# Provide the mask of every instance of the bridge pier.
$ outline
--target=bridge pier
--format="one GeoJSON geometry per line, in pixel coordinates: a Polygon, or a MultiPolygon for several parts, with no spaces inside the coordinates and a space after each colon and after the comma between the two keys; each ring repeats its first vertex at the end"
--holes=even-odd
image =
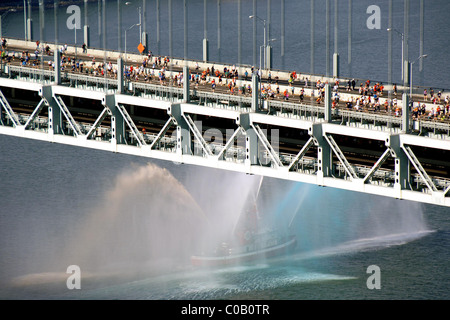
{"type": "Polygon", "coordinates": [[[400,135],[391,135],[386,142],[386,146],[392,150],[392,154],[395,158],[395,175],[394,190],[397,196],[396,197],[400,199],[402,198],[402,190],[409,189],[410,185],[411,174],[411,170],[410,163],[408,158],[402,150],[401,145],[400,135]]]}
{"type": "Polygon", "coordinates": [[[189,155],[193,154],[192,147],[192,141],[189,126],[183,116],[180,104],[172,104],[167,111],[168,115],[173,118],[176,126],[176,140],[177,142],[176,153],[178,157],[182,158],[183,155],[189,155]]]}
{"type": "Polygon", "coordinates": [[[317,184],[323,187],[324,183],[324,178],[332,176],[333,170],[332,154],[332,150],[329,144],[323,135],[323,129],[322,124],[313,124],[309,129],[309,135],[316,140],[318,165],[317,172],[317,184]]]}
{"type": "Polygon", "coordinates": [[[102,105],[107,108],[111,111],[111,140],[112,148],[115,152],[117,149],[117,144],[125,144],[126,138],[125,121],[123,116],[116,105],[115,100],[115,95],[106,95],[102,100],[102,105]]]}
{"type": "Polygon", "coordinates": [[[251,124],[250,114],[246,113],[247,114],[240,114],[236,121],[237,125],[244,131],[245,141],[245,159],[244,163],[249,172],[251,165],[258,165],[258,137],[256,133],[251,124]]]}
{"type": "Polygon", "coordinates": [[[39,95],[48,102],[48,132],[50,139],[48,140],[53,141],[54,135],[61,134],[63,131],[63,117],[60,108],[56,102],[53,97],[52,86],[43,86],[39,91],[39,95]]]}

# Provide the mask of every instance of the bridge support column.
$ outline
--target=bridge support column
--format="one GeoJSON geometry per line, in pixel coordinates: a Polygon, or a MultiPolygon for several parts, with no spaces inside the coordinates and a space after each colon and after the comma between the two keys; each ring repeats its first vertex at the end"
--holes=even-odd
{"type": "Polygon", "coordinates": [[[125,124],[123,116],[119,110],[115,103],[115,99],[114,95],[106,95],[102,100],[102,105],[107,108],[111,111],[111,143],[115,152],[118,144],[124,144],[126,140],[125,131],[125,124]]]}
{"type": "Polygon", "coordinates": [[[408,158],[401,148],[400,135],[392,135],[387,139],[386,144],[392,151],[395,158],[395,174],[394,189],[396,193],[396,197],[400,199],[402,198],[401,191],[405,189],[409,189],[410,184],[411,170],[410,163],[408,158]]]}
{"type": "Polygon", "coordinates": [[[325,87],[325,122],[330,123],[331,121],[332,102],[331,93],[331,86],[330,84],[326,84],[325,87]]]}
{"type": "Polygon", "coordinates": [[[60,85],[61,83],[61,59],[60,52],[58,48],[57,47],[54,51],[54,60],[55,68],[54,72],[55,82],[56,85],[60,85]]]}
{"type": "Polygon", "coordinates": [[[251,125],[250,114],[241,114],[237,120],[237,124],[245,131],[245,160],[244,162],[246,167],[250,167],[253,165],[257,165],[259,161],[258,152],[258,138],[257,134],[251,125]]]}
{"type": "Polygon", "coordinates": [[[265,68],[268,70],[270,70],[272,67],[273,61],[272,54],[273,50],[272,46],[268,45],[266,48],[266,64],[265,68]]]}
{"type": "Polygon", "coordinates": [[[56,134],[61,134],[63,131],[63,116],[59,107],[55,100],[53,99],[52,88],[51,86],[43,86],[39,91],[39,95],[48,102],[48,132],[50,139],[48,140],[53,141],[53,136],[56,134]]]}
{"type": "Polygon", "coordinates": [[[88,48],[90,45],[90,40],[89,33],[90,35],[89,27],[88,25],[84,25],[84,45],[85,43],[88,48]]]}
{"type": "Polygon", "coordinates": [[[145,51],[144,49],[143,54],[147,54],[148,52],[148,33],[146,32],[142,32],[142,43],[145,48],[145,51]]]}
{"type": "Polygon", "coordinates": [[[190,101],[190,83],[189,76],[190,78],[189,68],[188,66],[184,66],[183,69],[183,97],[184,103],[189,103],[190,101]]]}
{"type": "Polygon", "coordinates": [[[27,21],[27,41],[32,41],[33,36],[32,33],[32,19],[28,18],[27,21]]]}
{"type": "Polygon", "coordinates": [[[176,151],[177,155],[180,157],[185,154],[190,155],[192,154],[192,141],[189,126],[186,121],[183,117],[181,108],[181,104],[172,104],[168,109],[168,114],[175,120],[176,128],[177,126],[176,133],[177,148],[176,151]]]}
{"type": "Polygon", "coordinates": [[[334,78],[338,78],[340,73],[340,57],[338,53],[334,53],[333,58],[333,76],[334,78]]]}
{"type": "Polygon", "coordinates": [[[259,107],[260,100],[259,87],[259,78],[257,74],[253,73],[252,76],[252,98],[251,111],[254,112],[258,112],[260,108],[259,107]]]}
{"type": "Polygon", "coordinates": [[[411,114],[410,105],[410,101],[409,94],[405,93],[403,93],[402,102],[403,100],[402,115],[402,130],[400,130],[404,133],[409,133],[410,129],[410,112],[411,114]]]}
{"type": "Polygon", "coordinates": [[[122,58],[118,58],[117,63],[117,73],[118,89],[118,93],[123,94],[124,92],[124,65],[123,60],[122,58]]]}
{"type": "Polygon", "coordinates": [[[333,171],[332,156],[332,150],[330,146],[326,140],[323,136],[323,129],[321,124],[314,124],[309,130],[309,134],[316,139],[317,143],[317,148],[318,152],[317,157],[318,161],[317,166],[318,164],[317,175],[317,185],[324,185],[323,179],[332,175],[333,171]]]}
{"type": "Polygon", "coordinates": [[[209,60],[209,43],[208,39],[204,38],[203,41],[203,60],[204,62],[208,62],[209,60]]]}

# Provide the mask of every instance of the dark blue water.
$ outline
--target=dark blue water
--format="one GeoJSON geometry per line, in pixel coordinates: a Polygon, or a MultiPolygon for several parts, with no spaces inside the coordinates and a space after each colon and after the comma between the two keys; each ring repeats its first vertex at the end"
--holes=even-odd
{"type": "MultiPolygon", "coordinates": [[[[226,233],[236,220],[236,214],[258,185],[257,177],[165,162],[4,136],[0,136],[0,298],[89,299],[449,299],[450,209],[273,179],[264,179],[259,204],[272,222],[285,227],[297,236],[298,245],[294,253],[274,259],[225,268],[198,271],[189,264],[189,256],[205,241],[197,227],[207,221],[216,234],[226,233]],[[81,290],[68,290],[66,268],[73,264],[79,265],[82,271],[81,290]],[[369,276],[367,267],[377,265],[381,272],[381,290],[368,290],[366,282],[369,276]]],[[[352,76],[387,79],[387,32],[365,29],[367,1],[353,1],[355,21],[352,76]]],[[[449,87],[446,45],[449,41],[445,17],[449,1],[426,1],[426,50],[430,55],[425,64],[424,82],[431,86],[449,87]]],[[[286,69],[309,71],[309,1],[286,1],[286,69]]],[[[234,63],[237,58],[237,1],[222,1],[223,41],[220,59],[234,63]]],[[[189,57],[201,58],[201,40],[203,36],[203,0],[189,1],[189,57]]],[[[323,1],[317,1],[316,71],[325,74],[323,1]]],[[[208,4],[208,36],[210,40],[212,61],[218,59],[215,0],[208,4]]],[[[183,56],[182,35],[182,13],[179,8],[180,1],[174,0],[174,56],[183,56]]],[[[8,36],[23,37],[23,13],[9,13],[2,28],[8,36]]],[[[418,1],[411,1],[411,54],[418,54],[418,27],[418,1]]],[[[243,63],[252,63],[251,21],[243,20],[243,63]]],[[[108,14],[108,48],[117,48],[115,25],[116,1],[112,1],[108,14]]],[[[279,37],[280,2],[272,1],[272,37],[279,37]]],[[[101,42],[95,37],[97,10],[96,3],[91,3],[89,13],[93,47],[101,42]]],[[[61,8],[59,41],[71,43],[73,34],[64,28],[65,10],[61,8]]],[[[346,61],[346,22],[344,17],[340,23],[339,47],[342,51],[342,60],[346,61]]],[[[137,19],[137,3],[124,11],[123,28],[137,19]]],[[[400,30],[403,25],[402,3],[398,0],[394,7],[395,26],[400,30]]],[[[151,47],[156,37],[154,12],[148,12],[148,29],[151,47]]],[[[161,54],[168,54],[167,27],[161,27],[161,54]]],[[[396,74],[400,74],[401,45],[395,43],[396,74]]],[[[387,1],[375,1],[382,9],[382,26],[387,24],[387,1]]],[[[282,67],[279,43],[274,41],[275,67],[282,67]]],[[[242,1],[243,18],[251,13],[252,1],[242,1]]],[[[167,24],[167,2],[161,5],[161,24],[167,24]]],[[[267,2],[258,0],[258,15],[265,16],[267,2]]],[[[53,26],[53,13],[46,10],[46,24],[53,26]]],[[[53,27],[45,28],[47,40],[52,40],[53,27]]],[[[346,1],[341,1],[340,13],[345,16],[346,1]]],[[[258,37],[262,38],[262,29],[258,28],[258,37]]],[[[129,33],[130,48],[134,36],[129,33]]],[[[155,1],[146,1],[150,8],[155,1]]]]}
{"type": "MultiPolygon", "coordinates": [[[[290,225],[289,231],[297,235],[298,245],[293,253],[275,259],[231,267],[202,270],[191,267],[188,257],[193,247],[180,245],[185,239],[178,231],[170,245],[162,233],[152,239],[148,233],[157,234],[152,218],[157,214],[170,218],[179,207],[179,214],[194,219],[198,212],[182,206],[197,207],[214,222],[233,220],[235,204],[246,199],[238,194],[254,188],[255,177],[134,157],[4,136],[0,136],[1,190],[0,240],[1,298],[88,299],[449,299],[448,261],[450,237],[449,209],[344,191],[270,179],[264,180],[260,201],[265,212],[281,225],[290,225]],[[82,269],[81,290],[68,290],[66,286],[66,268],[74,263],[82,269]],[[367,289],[367,267],[377,265],[381,271],[381,290],[367,289]],[[183,198],[184,187],[193,198],[183,198]],[[166,168],[170,177],[165,177],[161,168],[166,168]],[[165,254],[157,248],[166,248],[170,254],[165,254]],[[148,160],[155,164],[148,169],[148,160]]],[[[179,227],[174,220],[170,226],[158,220],[158,227],[165,233],[179,227]]],[[[185,224],[181,233],[188,234],[193,230],[185,224]]]]}
{"type": "MultiPolygon", "coordinates": [[[[388,42],[389,0],[363,1],[353,1],[352,65],[348,65],[348,1],[340,0],[338,4],[338,50],[341,61],[341,75],[384,82],[388,82],[388,42]],[[367,20],[371,16],[365,12],[370,5],[377,5],[380,9],[381,28],[372,30],[367,28],[367,20]]],[[[285,53],[282,57],[281,1],[271,1],[271,22],[268,31],[273,48],[273,69],[295,70],[299,73],[309,73],[311,69],[310,62],[310,0],[285,0],[285,53]]],[[[448,54],[445,49],[450,43],[447,14],[450,10],[450,2],[443,0],[426,0],[425,4],[424,53],[429,55],[424,61],[424,72],[419,74],[419,62],[413,65],[414,84],[439,89],[450,89],[450,67],[447,62],[448,54]]],[[[217,1],[209,0],[207,7],[207,35],[210,47],[210,60],[234,64],[238,64],[238,0],[221,1],[221,36],[220,51],[218,47],[217,1]]],[[[158,47],[156,0],[147,0],[147,21],[145,28],[149,35],[149,49],[155,54],[170,55],[168,7],[168,1],[160,1],[160,42],[158,47]]],[[[257,28],[256,59],[253,58],[253,20],[248,18],[253,12],[253,0],[241,0],[241,12],[242,64],[259,65],[259,48],[263,43],[263,23],[258,20],[257,28]]],[[[189,0],[188,5],[188,58],[202,60],[202,40],[204,36],[203,0],[189,0]]],[[[315,0],[315,74],[326,74],[326,27],[325,0],[315,0]]],[[[184,57],[184,23],[183,0],[173,0],[172,37],[172,54],[176,57],[184,57]]],[[[410,25],[408,46],[409,60],[414,62],[420,55],[420,25],[419,20],[420,0],[410,0],[410,25]]],[[[117,1],[109,0],[106,7],[106,47],[117,51],[119,32],[117,14],[117,1]]],[[[103,31],[99,36],[98,1],[91,1],[88,6],[88,24],[90,28],[91,47],[104,48],[103,31]]],[[[125,30],[139,22],[138,7],[143,5],[141,1],[131,1],[131,5],[126,5],[122,2],[122,27],[120,31],[122,51],[124,47],[125,30]]],[[[8,14],[4,19],[3,31],[6,36],[24,38],[23,12],[19,10],[8,14]]],[[[67,6],[61,6],[58,11],[58,42],[71,44],[75,43],[75,31],[67,29],[66,22],[70,15],[66,13],[67,6]]],[[[393,81],[401,84],[401,62],[402,42],[400,37],[396,32],[393,37],[393,81]]],[[[43,41],[55,41],[55,25],[53,8],[44,10],[43,31],[43,41]]],[[[393,1],[393,28],[404,33],[404,1],[393,1]]],[[[136,53],[139,42],[139,28],[136,27],[127,32],[127,51],[136,53]]],[[[40,38],[38,3],[34,1],[32,14],[34,39],[40,38]]],[[[330,38],[330,61],[334,52],[334,1],[330,1],[331,5],[330,38]]],[[[267,1],[257,0],[257,16],[267,20],[267,1]]],[[[80,29],[77,33],[77,44],[81,46],[84,32],[80,29]]],[[[84,25],[84,5],[81,5],[81,24],[84,25]]]]}

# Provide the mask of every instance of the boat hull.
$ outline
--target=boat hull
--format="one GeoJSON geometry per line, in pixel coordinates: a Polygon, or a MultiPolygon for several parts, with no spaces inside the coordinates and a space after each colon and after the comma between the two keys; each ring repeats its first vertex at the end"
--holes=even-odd
{"type": "Polygon", "coordinates": [[[232,255],[220,256],[192,256],[191,261],[192,265],[197,266],[206,266],[211,267],[218,266],[231,265],[243,262],[254,261],[259,259],[272,257],[280,255],[293,248],[296,246],[296,237],[292,236],[285,242],[281,244],[259,250],[251,252],[232,255]]]}

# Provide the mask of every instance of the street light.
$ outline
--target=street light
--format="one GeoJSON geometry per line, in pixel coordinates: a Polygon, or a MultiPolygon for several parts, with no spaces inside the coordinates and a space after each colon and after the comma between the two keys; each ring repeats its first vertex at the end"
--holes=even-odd
{"type": "MultiPolygon", "coordinates": [[[[255,18],[263,22],[264,26],[264,45],[263,43],[264,51],[264,69],[265,69],[267,65],[266,64],[267,39],[266,34],[266,20],[263,19],[255,15],[251,15],[250,14],[249,19],[251,19],[255,18]]],[[[260,71],[261,69],[261,53],[260,51],[260,71]]]]}
{"type": "Polygon", "coordinates": [[[131,30],[132,28],[136,26],[140,26],[140,23],[139,23],[132,25],[132,26],[125,30],[125,63],[126,65],[127,57],[127,31],[131,30]]]}
{"type": "Polygon", "coordinates": [[[404,33],[401,33],[401,32],[397,30],[392,28],[388,28],[387,30],[388,32],[392,32],[393,31],[397,33],[401,36],[402,42],[402,80],[404,80],[404,65],[405,49],[405,45],[404,40],[405,42],[405,37],[404,33]]]}
{"type": "Polygon", "coordinates": [[[428,58],[426,57],[429,55],[425,54],[418,57],[415,61],[410,63],[410,97],[411,101],[413,101],[412,96],[412,86],[413,88],[412,79],[413,72],[412,70],[412,66],[418,61],[422,59],[428,58]]]}
{"type": "MultiPolygon", "coordinates": [[[[140,43],[142,43],[142,11],[141,13],[142,8],[140,7],[138,7],[139,17],[139,24],[138,24],[140,28],[140,32],[139,30],[140,35],[139,40],[140,38],[140,43]]],[[[125,5],[128,6],[132,4],[132,2],[125,2],[125,5]]]]}

